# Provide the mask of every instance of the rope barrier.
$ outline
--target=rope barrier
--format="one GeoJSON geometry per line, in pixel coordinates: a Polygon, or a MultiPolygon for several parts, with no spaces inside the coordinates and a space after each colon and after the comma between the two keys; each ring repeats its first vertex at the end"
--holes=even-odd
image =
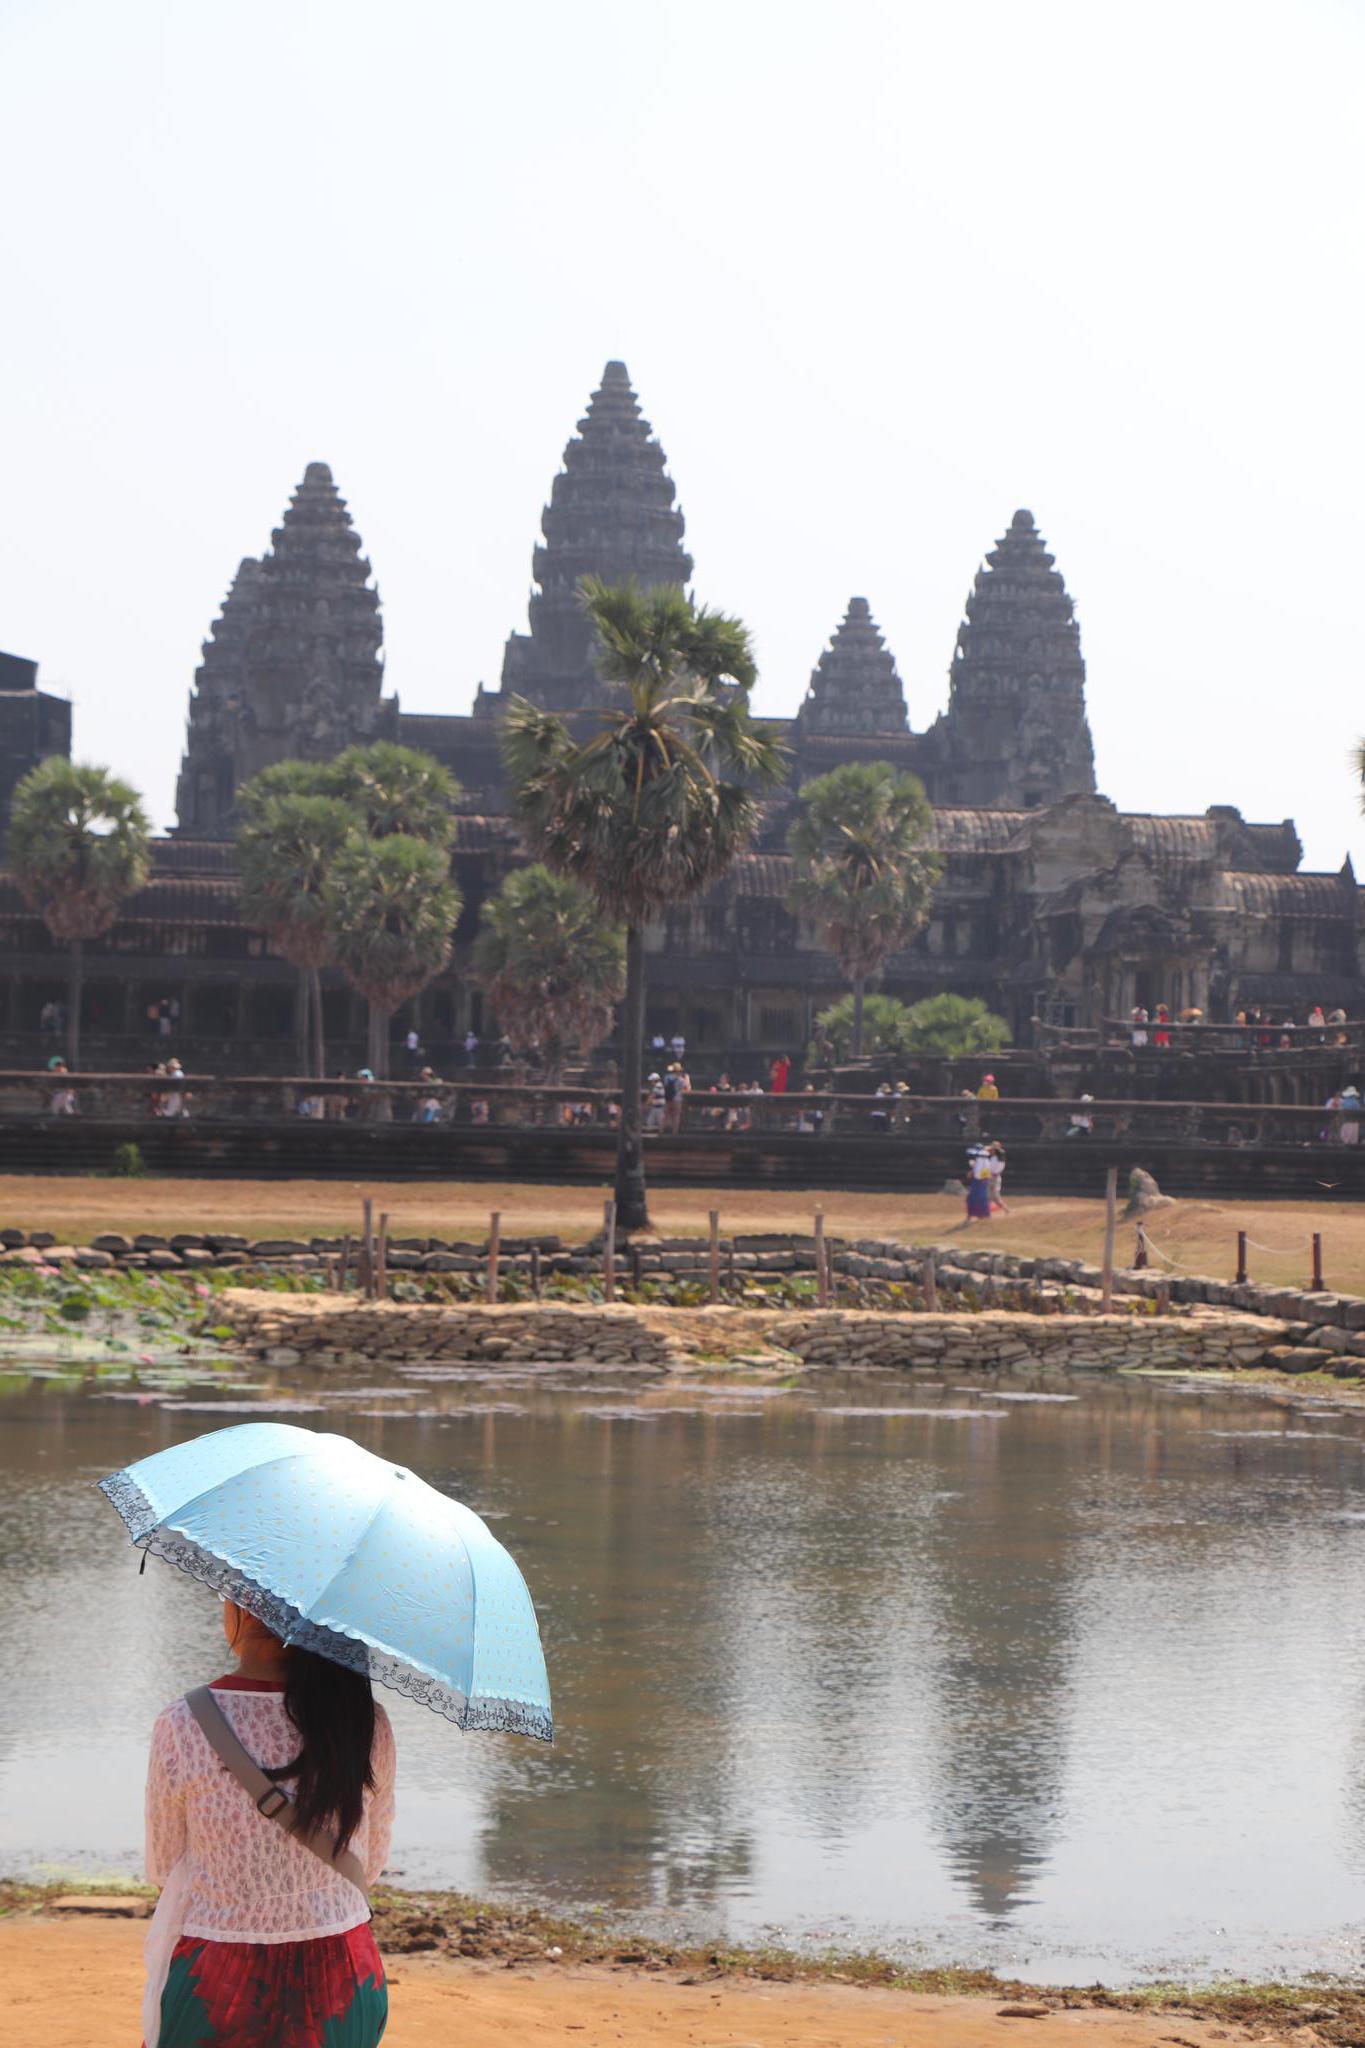
{"type": "Polygon", "coordinates": [[[1310,1234],[1290,1245],[1282,1247],[1271,1246],[1248,1236],[1246,1240],[1248,1246],[1265,1253],[1277,1256],[1286,1256],[1297,1255],[1302,1251],[1311,1249],[1312,1239],[1310,1234]]]}

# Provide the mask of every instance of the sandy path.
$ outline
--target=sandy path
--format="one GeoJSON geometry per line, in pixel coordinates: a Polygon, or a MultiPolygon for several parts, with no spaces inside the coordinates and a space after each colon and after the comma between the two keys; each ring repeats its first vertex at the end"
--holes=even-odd
{"type": "MultiPolygon", "coordinates": [[[[394,1960],[387,2048],[513,2048],[530,2041],[558,2048],[750,2048],[989,2048],[993,2042],[1026,2042],[1040,2048],[1094,2041],[1108,2048],[1152,2048],[1175,2042],[1193,2048],[1251,2039],[1243,2029],[1170,2015],[1078,2010],[1034,2020],[1000,2018],[996,2000],[950,1999],[829,1985],[776,1985],[729,1981],[690,1986],[649,1974],[540,1966],[533,1971],[410,1956],[394,1960]]],[[[0,1980],[5,1984],[6,2039],[51,2048],[136,2048],[143,1924],[122,1920],[71,1923],[21,1916],[0,1923],[0,1980]]]]}

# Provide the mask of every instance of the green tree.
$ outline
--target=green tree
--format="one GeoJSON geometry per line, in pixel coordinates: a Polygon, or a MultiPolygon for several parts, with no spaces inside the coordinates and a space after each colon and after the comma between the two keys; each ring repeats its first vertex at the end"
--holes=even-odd
{"type": "Polygon", "coordinates": [[[482,908],[482,925],[473,952],[473,973],[492,1001],[501,1025],[523,1043],[538,1042],[543,1050],[548,1078],[557,1079],[567,1047],[576,1044],[588,1051],[608,1035],[614,1009],[625,988],[625,939],[619,926],[604,923],[589,890],[569,875],[557,875],[540,863],[510,874],[482,908]]]}
{"type": "Polygon", "coordinates": [[[348,749],[322,767],[322,792],[342,799],[350,808],[369,837],[377,839],[400,833],[448,848],[454,833],[454,808],[460,793],[458,783],[441,762],[426,752],[383,741],[348,749]]]}
{"type": "Polygon", "coordinates": [[[1007,1021],[990,1011],[983,1000],[945,992],[912,1004],[906,1012],[904,1049],[911,1057],[948,1059],[979,1054],[990,1054],[999,1050],[1009,1041],[1010,1031],[1007,1021]]]}
{"type": "MultiPolygon", "coordinates": [[[[459,892],[450,881],[448,855],[460,785],[433,756],[388,742],[350,748],[329,762],[283,761],[263,770],[240,791],[243,909],[300,970],[300,1043],[306,1045],[306,1020],[311,1010],[317,1072],[323,1072],[321,969],[335,961],[371,1004],[367,1037],[369,1063],[378,1076],[388,1071],[387,1022],[394,1008],[439,972],[449,954],[394,1001],[368,993],[398,985],[386,975],[386,950],[352,933],[343,945],[332,873],[343,852],[347,855],[346,890],[358,889],[359,848],[399,836],[435,850],[444,864],[440,879],[454,891],[451,927],[460,912],[459,892]],[[364,961],[379,969],[373,977],[364,961]]],[[[391,939],[400,940],[411,931],[407,910],[393,905],[391,939]]],[[[378,894],[397,885],[397,862],[391,870],[377,868],[372,879],[378,894]]]]}
{"type": "MultiPolygon", "coordinates": [[[[909,1007],[895,998],[873,993],[864,997],[862,1021],[864,1052],[900,1055],[906,1051],[909,1007]]],[[[835,1060],[847,1060],[853,1048],[855,997],[850,993],[819,1014],[815,1021],[827,1037],[835,1060]]]]}
{"type": "Polygon", "coordinates": [[[605,680],[620,686],[618,702],[597,717],[595,730],[580,739],[562,719],[520,700],[503,718],[503,751],[518,814],[532,850],[557,872],[573,876],[587,887],[605,918],[626,926],[626,992],[622,1022],[623,1082],[616,1174],[617,1218],[623,1231],[649,1227],[641,1129],[641,1095],[645,984],[644,930],[652,917],[714,884],[751,838],[761,811],[760,790],[780,779],[784,753],[772,732],[751,719],[747,695],[756,674],[747,630],[738,619],[695,606],[677,585],[642,591],[634,583],[613,587],[590,577],[582,585],[582,601],[596,632],[598,666],[605,680]]]}
{"type": "Polygon", "coordinates": [[[800,810],[788,833],[794,873],[789,896],[791,908],[815,925],[853,987],[852,1051],[856,1058],[863,1052],[863,1012],[867,984],[926,921],[941,864],[927,845],[933,815],[920,781],[883,762],[849,762],[805,784],[800,791],[800,810]]]}
{"type": "Polygon", "coordinates": [[[84,943],[111,928],[123,899],[144,883],[150,871],[150,825],[136,789],[100,767],[52,756],[28,773],[15,788],[7,848],[7,862],[25,898],[41,913],[54,937],[70,945],[67,1015],[67,1061],[74,1072],[79,1060],[84,943]]]}
{"type": "Polygon", "coordinates": [[[446,847],[400,833],[376,839],[353,827],[330,867],[326,896],[337,959],[348,978],[369,1003],[368,1062],[378,1079],[387,1075],[389,1021],[394,1011],[438,974],[449,959],[454,928],[461,909],[461,893],[451,877],[446,847]]]}
{"type": "MultiPolygon", "coordinates": [[[[320,971],[335,959],[335,944],[328,891],[332,867],[355,826],[349,808],[335,796],[297,793],[276,793],[248,784],[242,793],[243,822],[238,841],[242,916],[265,931],[278,952],[299,970],[299,996],[297,1022],[299,1072],[325,1075],[325,1051],[320,971]]],[[[306,769],[311,764],[279,764],[306,769]]]]}

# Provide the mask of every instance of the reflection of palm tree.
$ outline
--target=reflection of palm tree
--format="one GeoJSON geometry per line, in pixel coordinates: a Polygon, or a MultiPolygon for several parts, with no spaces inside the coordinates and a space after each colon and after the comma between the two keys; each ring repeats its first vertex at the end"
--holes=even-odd
{"type": "Polygon", "coordinates": [[[1067,1760],[1068,1714],[1075,1627],[1074,1601],[1080,1568],[1071,1502],[1093,1473],[1093,1447],[1078,1433],[1057,1428],[1049,1410],[1012,1415],[1008,1426],[1016,1436],[1045,1431],[1051,1483],[1042,1491],[1031,1459],[997,1460],[993,1424],[966,1425],[968,1466],[959,1497],[943,1501],[926,1554],[941,1653],[934,1672],[934,1702],[926,1734],[937,1752],[930,1778],[933,1823],[953,1871],[983,1914],[1002,1922],[1027,1901],[1060,1821],[1067,1760]]]}
{"type": "Polygon", "coordinates": [[[476,1488],[481,1502],[503,1493],[509,1513],[497,1526],[534,1587],[555,1697],[557,1740],[552,1757],[508,1744],[507,1768],[490,1788],[480,1845],[484,1882],[493,1888],[547,1892],[576,1904],[597,1899],[634,1913],[684,1904],[705,1908],[746,1881],[754,1858],[749,1829],[732,1798],[734,1731],[713,1648],[739,1556],[718,1572],[693,1548],[715,1450],[714,1430],[698,1417],[670,1414],[653,1423],[591,1419],[561,1407],[551,1427],[500,1436],[498,1464],[482,1470],[476,1488]]]}

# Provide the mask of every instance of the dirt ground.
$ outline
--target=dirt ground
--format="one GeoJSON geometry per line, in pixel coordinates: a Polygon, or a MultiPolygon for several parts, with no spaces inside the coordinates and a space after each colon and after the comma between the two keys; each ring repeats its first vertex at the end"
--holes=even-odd
{"type": "MultiPolygon", "coordinates": [[[[1108,2048],[1203,2048],[1216,2042],[1303,2040],[1304,2030],[1275,2032],[1195,2019],[1184,2014],[1078,2009],[1051,2011],[1043,2018],[1002,2017],[1000,1997],[949,1998],[829,1984],[774,1984],[732,1979],[689,1983],[636,1970],[505,1966],[403,1955],[392,1965],[387,2048],[513,2048],[531,2040],[550,2048],[676,2048],[991,2048],[992,2042],[1022,2039],[1037,2048],[1092,2042],[1108,2048]]],[[[0,1922],[0,1978],[6,1986],[7,2038],[48,2048],[136,2048],[142,1978],[141,1945],[146,1925],[123,1920],[62,1921],[19,1916],[0,1922]]]]}
{"type": "MultiPolygon", "coordinates": [[[[251,1236],[328,1235],[358,1229],[362,1194],[371,1194],[396,1235],[483,1237],[491,1210],[500,1211],[503,1235],[550,1232],[581,1239],[600,1227],[605,1188],[485,1183],[388,1183],[159,1179],[132,1182],[91,1177],[0,1176],[0,1225],[52,1230],[59,1238],[83,1241],[103,1230],[168,1232],[214,1227],[251,1236]]],[[[846,1236],[888,1235],[916,1241],[961,1241],[1020,1252],[1100,1259],[1103,1235],[1103,1204],[1096,1198],[1023,1197],[1010,1199],[1010,1214],[963,1229],[961,1199],[943,1195],[848,1194],[835,1190],[743,1190],[730,1188],[656,1190],[650,1195],[653,1225],[660,1234],[705,1233],[709,1209],[719,1210],[722,1233],[810,1229],[815,1208],[823,1208],[831,1234],[846,1236]]],[[[1326,1285],[1365,1294],[1365,1207],[1354,1203],[1178,1201],[1149,1219],[1153,1266],[1231,1278],[1235,1270],[1236,1231],[1248,1230],[1250,1275],[1271,1284],[1300,1285],[1309,1281],[1310,1233],[1323,1233],[1326,1285]]],[[[1130,1261],[1135,1241],[1133,1225],[1120,1225],[1117,1250],[1121,1263],[1130,1261]]]]}

